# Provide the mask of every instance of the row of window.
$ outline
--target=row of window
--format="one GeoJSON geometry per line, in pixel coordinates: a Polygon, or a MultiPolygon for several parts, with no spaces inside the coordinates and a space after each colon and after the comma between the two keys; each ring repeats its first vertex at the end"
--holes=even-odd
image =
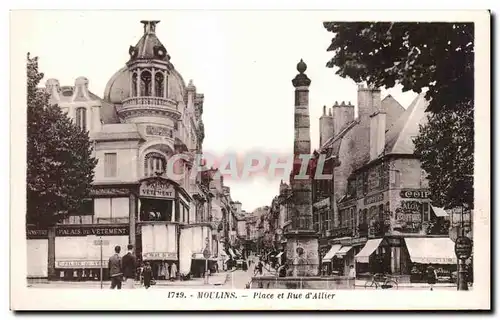
{"type": "MultiPolygon", "coordinates": [[[[164,174],[166,171],[166,166],[167,162],[164,156],[155,152],[151,152],[146,155],[144,163],[144,176],[148,177],[160,175],[164,174]]],[[[117,153],[104,153],[104,177],[109,178],[113,177],[117,177],[117,153]]]]}
{"type": "Polygon", "coordinates": [[[167,98],[168,94],[168,76],[165,76],[163,71],[158,71],[154,73],[154,81],[152,74],[149,70],[142,70],[140,73],[140,79],[138,84],[138,73],[134,72],[132,76],[132,91],[131,93],[133,97],[138,96],[151,96],[162,97],[167,98]]]}

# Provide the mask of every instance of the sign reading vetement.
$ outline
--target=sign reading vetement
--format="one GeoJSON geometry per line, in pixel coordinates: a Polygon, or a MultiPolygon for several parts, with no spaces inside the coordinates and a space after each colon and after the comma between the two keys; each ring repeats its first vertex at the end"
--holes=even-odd
{"type": "Polygon", "coordinates": [[[455,253],[458,259],[467,259],[471,256],[472,252],[472,241],[467,237],[458,237],[455,243],[455,253]]]}
{"type": "Polygon", "coordinates": [[[141,185],[140,190],[140,196],[152,197],[163,198],[174,198],[175,196],[175,190],[173,186],[173,185],[166,183],[158,183],[160,182],[152,183],[145,182],[141,185]]]}

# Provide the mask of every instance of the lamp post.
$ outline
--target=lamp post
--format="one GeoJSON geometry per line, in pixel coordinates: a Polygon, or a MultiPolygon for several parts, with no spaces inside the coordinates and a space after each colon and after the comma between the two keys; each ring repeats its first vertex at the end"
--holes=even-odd
{"type": "MultiPolygon", "coordinates": [[[[472,250],[472,241],[465,235],[466,219],[464,216],[464,208],[468,210],[468,205],[464,203],[461,207],[460,216],[458,235],[455,241],[455,251],[457,258],[457,291],[468,291],[467,275],[466,264],[466,260],[471,256],[472,250]]],[[[471,219],[471,215],[469,212],[468,217],[468,225],[470,226],[471,219]]],[[[452,224],[454,219],[455,214],[452,214],[452,224]]]]}

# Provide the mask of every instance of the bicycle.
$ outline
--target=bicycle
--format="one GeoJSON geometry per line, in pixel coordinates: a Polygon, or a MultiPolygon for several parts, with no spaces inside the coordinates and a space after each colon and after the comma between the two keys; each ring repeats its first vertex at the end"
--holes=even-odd
{"type": "Polygon", "coordinates": [[[371,279],[366,281],[364,288],[371,288],[375,287],[375,289],[378,289],[379,287],[383,289],[398,289],[398,283],[396,278],[392,276],[383,274],[374,274],[371,279]]]}

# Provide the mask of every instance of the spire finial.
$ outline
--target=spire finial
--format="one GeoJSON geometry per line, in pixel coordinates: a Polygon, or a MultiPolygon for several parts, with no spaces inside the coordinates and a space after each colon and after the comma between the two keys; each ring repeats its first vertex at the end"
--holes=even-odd
{"type": "Polygon", "coordinates": [[[306,71],[307,67],[306,63],[305,63],[302,58],[299,63],[297,65],[297,70],[302,74],[306,71]]]}
{"type": "Polygon", "coordinates": [[[153,33],[155,33],[156,24],[157,24],[161,21],[157,20],[142,20],[140,21],[144,26],[144,34],[153,33]]]}

